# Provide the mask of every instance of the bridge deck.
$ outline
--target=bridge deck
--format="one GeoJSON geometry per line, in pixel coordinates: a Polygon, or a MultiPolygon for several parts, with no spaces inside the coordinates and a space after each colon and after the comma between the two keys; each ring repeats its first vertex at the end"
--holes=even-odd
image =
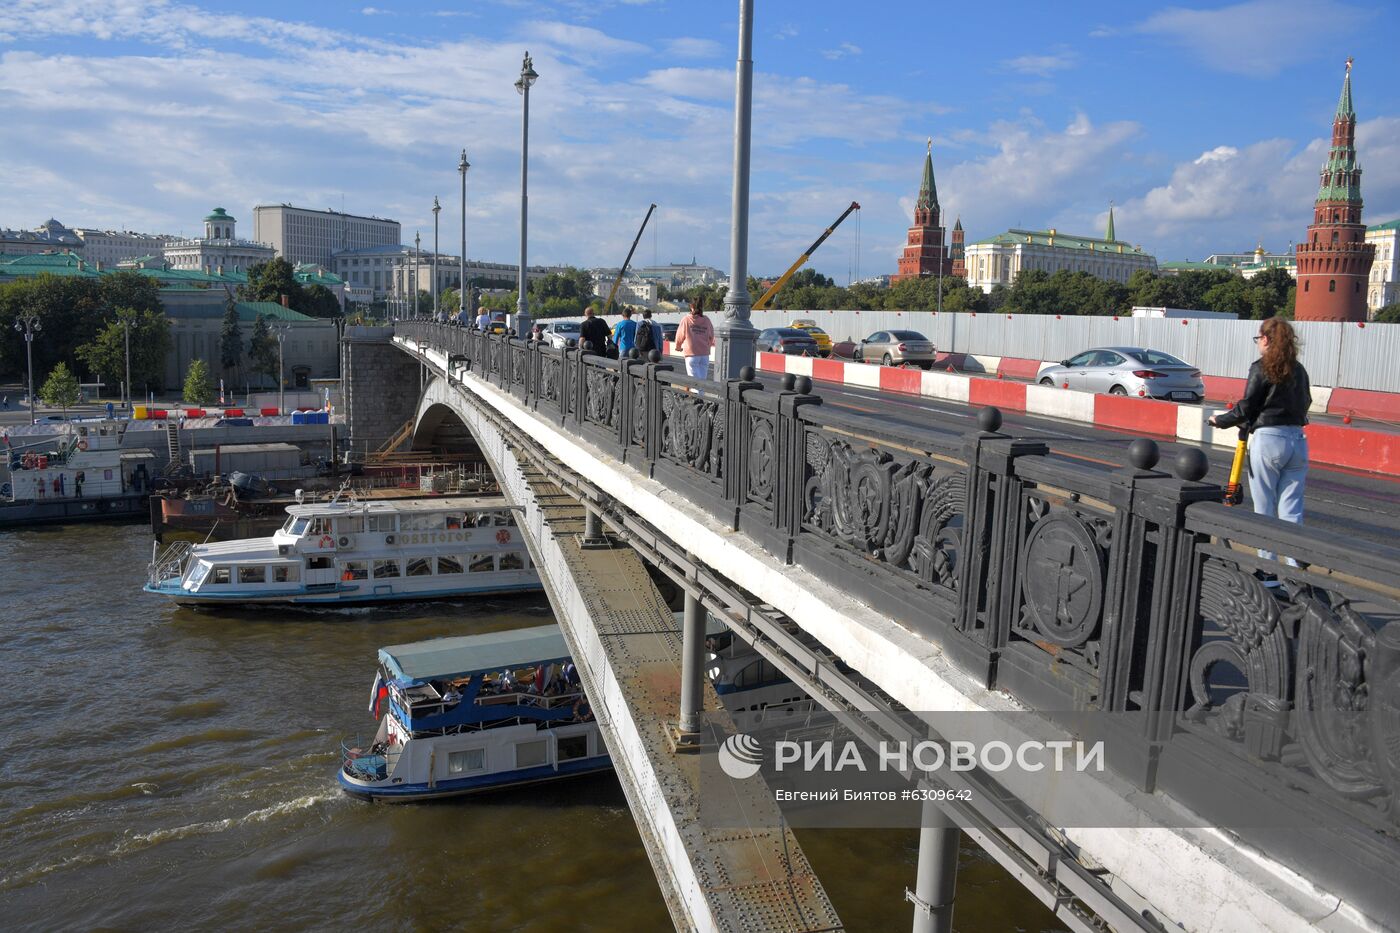
{"type": "MultiPolygon", "coordinates": [[[[513,451],[506,467],[524,482],[508,482],[523,505],[549,580],[568,581],[569,593],[552,586],[550,595],[581,672],[648,851],[678,927],[741,931],[823,931],[843,929],[835,911],[791,831],[772,829],[782,824],[771,794],[761,781],[742,782],[744,793],[733,801],[735,809],[748,815],[749,829],[719,831],[702,826],[698,818],[699,766],[697,758],[670,752],[665,726],[679,711],[681,638],[677,620],[659,594],[639,556],[629,547],[584,550],[578,543],[584,520],[584,508],[513,451]],[[679,839],[680,852],[670,844],[679,839]]],[[[703,699],[706,711],[723,710],[708,682],[703,699]]]]}

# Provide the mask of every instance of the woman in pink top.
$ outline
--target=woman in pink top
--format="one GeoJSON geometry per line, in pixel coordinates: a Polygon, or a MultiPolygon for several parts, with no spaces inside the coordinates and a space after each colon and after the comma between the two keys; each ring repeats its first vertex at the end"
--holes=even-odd
{"type": "Polygon", "coordinates": [[[699,300],[692,299],[690,303],[690,313],[679,323],[674,344],[675,351],[684,355],[687,374],[696,379],[709,379],[710,352],[714,342],[714,331],[712,322],[705,316],[699,300]]]}

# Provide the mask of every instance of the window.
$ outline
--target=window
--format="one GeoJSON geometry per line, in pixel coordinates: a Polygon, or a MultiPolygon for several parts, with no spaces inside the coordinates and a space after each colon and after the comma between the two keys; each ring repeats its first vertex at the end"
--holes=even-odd
{"type": "Polygon", "coordinates": [[[262,565],[246,566],[248,565],[240,565],[238,569],[238,580],[240,584],[261,584],[266,582],[266,568],[262,565]]]}
{"type": "Polygon", "coordinates": [[[510,512],[497,512],[493,513],[493,524],[497,526],[508,526],[513,525],[513,518],[510,512]]]}
{"type": "Polygon", "coordinates": [[[440,530],[444,528],[444,516],[440,514],[428,514],[424,515],[405,515],[401,524],[405,531],[432,530],[440,530]]]}
{"type": "Polygon", "coordinates": [[[777,669],[767,660],[761,659],[744,668],[734,679],[734,686],[738,689],[747,689],[778,680],[779,676],[777,669]]]}
{"type": "Polygon", "coordinates": [[[1310,281],[1305,281],[1304,287],[1304,291],[1306,292],[1310,291],[1310,281]]]}
{"type": "Polygon", "coordinates": [[[515,765],[516,769],[541,766],[548,763],[548,741],[543,739],[515,744],[515,765]]]}
{"type": "Polygon", "coordinates": [[[455,514],[445,515],[446,526],[447,530],[458,530],[462,528],[462,516],[455,514]]]}
{"type": "Polygon", "coordinates": [[[1329,280],[1329,292],[1336,292],[1336,284],[1335,279],[1331,279],[1333,280],[1329,280]]]}
{"type": "Polygon", "coordinates": [[[328,556],[314,556],[306,558],[306,565],[308,570],[324,570],[333,569],[334,561],[332,557],[328,556]]]}
{"type": "Polygon", "coordinates": [[[368,562],[364,561],[346,561],[341,564],[341,579],[346,581],[355,580],[365,580],[369,578],[369,573],[368,562]]]}
{"type": "Polygon", "coordinates": [[[1093,351],[1079,354],[1066,361],[1065,365],[1073,367],[1081,367],[1090,365],[1091,361],[1097,356],[1093,351]]]}
{"type": "Polygon", "coordinates": [[[574,736],[562,737],[557,740],[557,762],[563,762],[588,757],[588,734],[582,734],[574,736]]]}
{"type": "Polygon", "coordinates": [[[400,565],[398,560],[394,559],[374,560],[373,570],[375,579],[395,578],[400,576],[400,565]]]}
{"type": "Polygon", "coordinates": [[[396,516],[389,514],[367,516],[366,524],[368,531],[377,532],[384,532],[391,533],[396,530],[396,516]]]}
{"type": "Polygon", "coordinates": [[[210,585],[225,585],[231,583],[231,567],[227,565],[220,565],[213,568],[209,581],[210,585]]]}
{"type": "Polygon", "coordinates": [[[327,518],[315,518],[311,524],[311,533],[314,535],[322,535],[329,534],[331,530],[331,521],[327,518]]]}
{"type": "Polygon", "coordinates": [[[438,557],[436,572],[439,574],[459,574],[463,572],[463,565],[461,559],[455,555],[448,557],[438,557]]]}
{"type": "Polygon", "coordinates": [[[190,583],[195,587],[200,586],[208,576],[211,568],[209,564],[201,562],[197,566],[190,577],[190,583]]]}
{"type": "Polygon", "coordinates": [[[299,581],[300,574],[298,565],[286,564],[288,565],[275,565],[273,569],[273,582],[281,583],[288,582],[295,582],[299,581]]]}
{"type": "Polygon", "coordinates": [[[291,535],[299,536],[305,532],[310,521],[305,517],[301,517],[293,520],[290,530],[291,535]]]}
{"type": "Polygon", "coordinates": [[[474,748],[456,752],[448,752],[448,774],[459,774],[484,770],[485,749],[480,748],[474,748]]]}
{"type": "Polygon", "coordinates": [[[429,558],[413,558],[408,560],[406,575],[411,577],[420,576],[430,576],[432,572],[431,562],[429,558]]]}
{"type": "Polygon", "coordinates": [[[335,519],[335,524],[336,534],[340,535],[354,533],[359,533],[364,531],[365,522],[363,516],[349,516],[335,519]]]}
{"type": "Polygon", "coordinates": [[[508,552],[500,555],[499,564],[499,569],[503,571],[510,570],[522,570],[525,566],[523,555],[518,552],[508,552]]]}
{"type": "Polygon", "coordinates": [[[489,572],[495,569],[494,564],[495,556],[492,554],[472,554],[469,560],[469,569],[471,573],[484,572],[489,572]]]}

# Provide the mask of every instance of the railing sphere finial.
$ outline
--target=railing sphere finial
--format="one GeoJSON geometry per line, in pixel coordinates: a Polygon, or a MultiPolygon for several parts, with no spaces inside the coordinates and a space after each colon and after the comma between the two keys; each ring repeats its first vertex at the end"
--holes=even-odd
{"type": "Polygon", "coordinates": [[[653,349],[648,352],[648,360],[650,363],[657,364],[661,362],[662,357],[661,350],[653,349]]]}
{"type": "Polygon", "coordinates": [[[780,386],[783,391],[793,391],[795,385],[796,379],[795,375],[791,373],[785,373],[780,381],[780,386]]]}
{"type": "Polygon", "coordinates": [[[977,417],[979,426],[984,432],[991,433],[996,433],[1000,428],[1003,422],[1002,414],[998,408],[994,406],[988,406],[980,411],[977,417]]]}
{"type": "Polygon", "coordinates": [[[804,375],[796,378],[794,387],[797,393],[801,395],[811,395],[813,382],[810,377],[804,375]]]}
{"type": "Polygon", "coordinates": [[[1160,450],[1156,442],[1145,438],[1139,438],[1131,443],[1129,450],[1129,459],[1133,466],[1140,470],[1152,470],[1160,460],[1160,450]]]}
{"type": "Polygon", "coordinates": [[[755,376],[755,372],[753,366],[745,366],[741,368],[739,377],[741,381],[750,382],[754,380],[755,376]]]}
{"type": "Polygon", "coordinates": [[[1180,479],[1190,482],[1198,482],[1205,477],[1209,469],[1209,465],[1206,455],[1199,448],[1185,448],[1177,454],[1174,465],[1176,474],[1180,479]]]}

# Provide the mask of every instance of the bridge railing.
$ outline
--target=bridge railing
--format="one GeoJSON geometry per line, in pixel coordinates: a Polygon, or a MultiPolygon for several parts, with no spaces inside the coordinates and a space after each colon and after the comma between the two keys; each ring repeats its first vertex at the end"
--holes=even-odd
{"type": "Polygon", "coordinates": [[[602,450],[681,494],[785,561],[795,562],[939,646],[979,682],[1055,719],[1056,711],[1115,713],[1121,740],[1109,764],[1145,792],[1164,790],[1221,826],[1243,806],[1319,830],[1240,829],[1266,851],[1288,861],[1317,883],[1380,910],[1400,848],[1400,549],[1357,542],[1223,506],[1200,451],[1184,451],[1170,473],[1159,470],[1156,444],[1140,439],[1130,449],[1131,466],[1112,470],[1051,454],[1044,443],[1000,434],[1000,413],[983,408],[978,429],[959,435],[826,408],[807,380],[706,382],[690,379],[661,361],[614,360],[449,326],[408,323],[398,333],[451,354],[475,373],[602,450]]]}

